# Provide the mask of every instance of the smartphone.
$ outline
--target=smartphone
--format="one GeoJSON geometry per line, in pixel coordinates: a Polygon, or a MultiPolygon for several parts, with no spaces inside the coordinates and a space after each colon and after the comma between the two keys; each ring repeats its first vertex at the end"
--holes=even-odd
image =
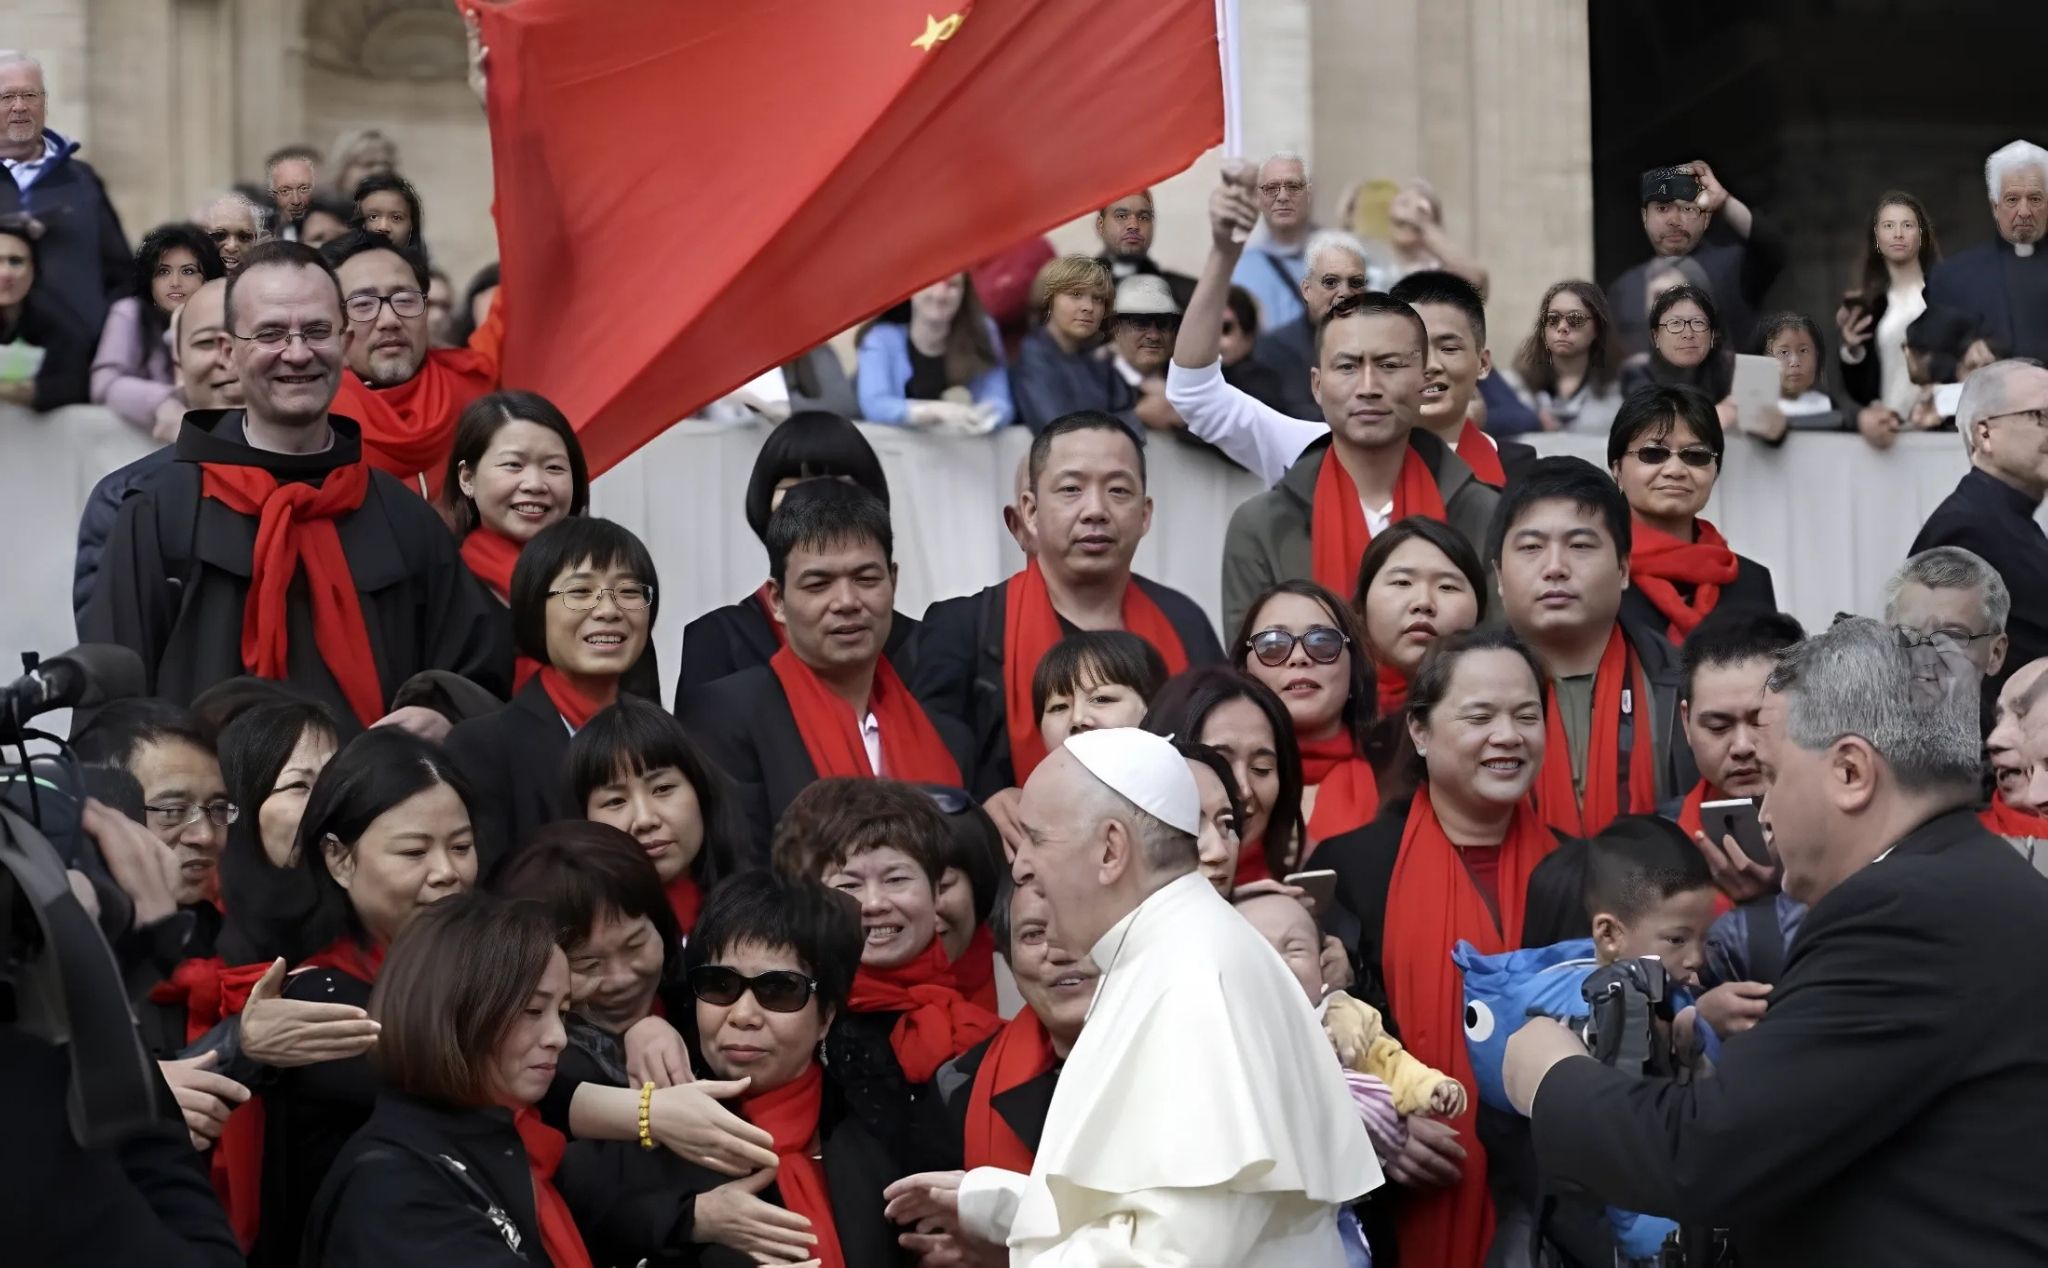
{"type": "Polygon", "coordinates": [[[1307,904],[1312,914],[1320,917],[1334,901],[1337,875],[1333,870],[1324,869],[1299,872],[1287,875],[1284,879],[1285,884],[1297,887],[1304,891],[1307,904]]]}
{"type": "Polygon", "coordinates": [[[1710,839],[1717,842],[1731,836],[1752,860],[1764,866],[1776,866],[1758,818],[1756,803],[1752,798],[1705,801],[1701,807],[1702,827],[1710,839]]]}

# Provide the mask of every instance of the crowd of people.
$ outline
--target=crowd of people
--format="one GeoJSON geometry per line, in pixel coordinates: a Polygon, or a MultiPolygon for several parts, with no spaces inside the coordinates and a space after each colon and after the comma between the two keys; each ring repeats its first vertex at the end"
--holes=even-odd
{"type": "Polygon", "coordinates": [[[577,425],[503,363],[495,268],[457,297],[427,254],[424,209],[387,137],[273,154],[265,176],[130,244],[78,146],[49,128],[35,60],[0,53],[7,197],[0,209],[0,332],[37,355],[6,355],[0,398],[42,409],[100,401],[164,446],[101,480],[80,523],[74,603],[81,640],[132,649],[146,692],[76,713],[70,746],[104,777],[94,831],[139,833],[165,895],[130,974],[140,1035],[179,1111],[181,1188],[124,1164],[177,1217],[28,1228],[24,1262],[406,1265],[1548,1264],[1756,1262],[2039,1262],[2040,1047],[2024,1027],[2048,887],[2048,538],[2033,520],[2048,483],[2048,293],[2032,264],[2048,210],[2048,151],[2016,141],[1986,163],[1996,243],[1944,259],[1917,198],[1881,198],[1832,356],[1819,321],[1762,308],[1785,255],[1768,222],[1698,161],[1644,174],[1647,261],[1607,286],[1560,280],[1499,365],[1488,350],[1485,267],[1445,233],[1433,189],[1399,191],[1387,242],[1316,224],[1305,158],[1229,165],[1211,198],[1208,256],[1187,275],[1153,261],[1154,201],[1138,190],[1100,210],[1101,255],[1055,257],[1042,241],[925,287],[859,328],[857,372],[818,348],[708,408],[771,417],[744,503],[768,562],[759,589],[687,622],[669,699],[650,639],[664,591],[646,542],[595,515],[577,425]],[[1921,531],[1876,614],[1810,633],[1783,612],[1770,574],[1702,518],[1729,449],[1806,427],[1958,430],[1972,470],[1921,531]],[[1021,422],[1033,438],[1004,518],[1027,563],[976,592],[901,613],[889,481],[856,420],[970,436],[1021,422]],[[1588,964],[1661,963],[1689,1081],[1666,1086],[1587,1061],[1579,1035],[1503,1016],[1505,1065],[1490,1064],[1466,1003],[1470,959],[1581,943],[1588,964]],[[1132,569],[1153,513],[1148,448],[1185,439],[1263,480],[1226,532],[1220,614],[1132,569]],[[1737,351],[1776,358],[1780,401],[1746,417],[1731,393],[1737,351]],[[1606,466],[1534,453],[1516,431],[1605,432],[1606,466]]]}

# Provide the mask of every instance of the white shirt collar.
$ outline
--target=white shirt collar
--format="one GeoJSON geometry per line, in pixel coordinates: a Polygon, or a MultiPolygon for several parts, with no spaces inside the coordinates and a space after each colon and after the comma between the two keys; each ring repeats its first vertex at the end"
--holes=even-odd
{"type": "Polygon", "coordinates": [[[2034,254],[2036,244],[2030,243],[2012,244],[2015,255],[2021,258],[2029,258],[2034,254]]]}
{"type": "Polygon", "coordinates": [[[877,777],[883,777],[888,773],[883,769],[881,735],[878,719],[871,710],[863,715],[860,722],[861,737],[871,768],[877,777]]]}

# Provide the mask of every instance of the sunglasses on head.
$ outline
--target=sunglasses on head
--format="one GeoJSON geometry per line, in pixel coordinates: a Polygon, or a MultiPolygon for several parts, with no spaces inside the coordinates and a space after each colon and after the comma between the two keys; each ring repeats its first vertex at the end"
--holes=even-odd
{"type": "Polygon", "coordinates": [[[1639,462],[1652,466],[1661,466],[1675,454],[1685,465],[1696,468],[1712,467],[1718,460],[1712,449],[1702,446],[1688,446],[1674,450],[1670,445],[1649,443],[1630,451],[1639,462]]]}
{"type": "Polygon", "coordinates": [[[695,997],[714,1006],[727,1007],[737,1003],[743,994],[751,992],[759,1006],[768,1011],[780,1013],[793,1013],[801,1010],[817,990],[817,982],[801,973],[790,970],[775,970],[748,977],[727,965],[703,965],[688,971],[688,982],[695,997]]]}
{"type": "Polygon", "coordinates": [[[1247,646],[1261,663],[1269,667],[1278,667],[1289,659],[1298,643],[1313,663],[1331,664],[1342,654],[1349,639],[1340,631],[1331,627],[1317,625],[1298,636],[1286,629],[1274,628],[1258,631],[1248,641],[1247,646]]]}

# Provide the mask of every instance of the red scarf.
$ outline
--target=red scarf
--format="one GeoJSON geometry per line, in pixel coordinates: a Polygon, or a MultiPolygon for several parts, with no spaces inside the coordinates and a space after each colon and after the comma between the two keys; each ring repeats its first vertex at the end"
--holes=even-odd
{"type": "Polygon", "coordinates": [[[1305,786],[1319,788],[1307,826],[1307,846],[1303,855],[1304,862],[1317,845],[1369,823],[1378,809],[1378,792],[1372,766],[1358,753],[1348,732],[1342,732],[1328,740],[1299,742],[1305,786]]]}
{"type": "Polygon", "coordinates": [[[665,892],[668,903],[682,933],[687,936],[692,929],[701,910],[703,901],[702,891],[695,878],[686,871],[665,885],[665,892]]]}
{"type": "Polygon", "coordinates": [[[967,946],[951,966],[959,990],[972,1003],[993,1014],[997,1012],[999,1005],[994,978],[994,944],[992,931],[986,923],[977,926],[967,946]]]}
{"type": "Polygon", "coordinates": [[[358,462],[333,469],[318,486],[303,482],[282,483],[260,467],[202,463],[202,497],[217,500],[236,513],[258,518],[250,585],[245,603],[240,652],[244,666],[257,677],[288,681],[288,598],[293,580],[304,573],[317,649],[359,721],[367,725],[384,716],[384,695],[367,624],[335,520],[362,507],[369,485],[369,468],[358,462]]]}
{"type": "MultiPolygon", "coordinates": [[[[854,711],[785,645],[769,661],[782,687],[817,778],[874,776],[854,711]]],[[[879,725],[883,762],[887,776],[901,781],[959,787],[962,781],[958,765],[924,712],[885,656],[877,660],[868,704],[879,725]]]]}
{"type": "Polygon", "coordinates": [[[820,1160],[812,1157],[811,1142],[818,1137],[823,1084],[822,1068],[813,1060],[796,1079],[775,1089],[739,1098],[740,1112],[749,1122],[769,1132],[779,1164],[775,1180],[784,1208],[807,1219],[817,1241],[809,1253],[826,1268],[845,1268],[845,1256],[838,1237],[825,1170],[820,1160]]]}
{"type": "Polygon", "coordinates": [[[1468,418],[1463,424],[1455,450],[1460,459],[1471,469],[1477,480],[1496,489],[1504,488],[1506,481],[1506,474],[1500,459],[1497,445],[1475,424],[1468,418]]]}
{"type": "Polygon", "coordinates": [[[1408,679],[1396,668],[1380,664],[1376,669],[1377,704],[1376,715],[1381,718],[1395,717],[1404,711],[1409,687],[1408,679]]]}
{"type": "Polygon", "coordinates": [[[905,965],[881,971],[863,966],[857,970],[847,1005],[853,1012],[901,1012],[890,1034],[891,1046],[909,1084],[927,1084],[941,1065],[994,1033],[1001,1023],[995,1015],[964,998],[952,969],[946,964],[940,940],[935,937],[925,950],[905,965]]]}
{"type": "Polygon", "coordinates": [[[1629,565],[1630,581],[1670,623],[1667,633],[1672,642],[1681,642],[1716,606],[1722,587],[1733,582],[1739,570],[1738,560],[1716,528],[1704,519],[1695,519],[1695,541],[1686,543],[1637,519],[1632,526],[1632,547],[1629,565]],[[1684,599],[1677,588],[1680,583],[1692,587],[1692,599],[1684,599]]]}
{"type": "Polygon", "coordinates": [[[533,1106],[523,1106],[514,1113],[513,1122],[529,1163],[541,1248],[555,1268],[591,1268],[592,1261],[567,1204],[555,1186],[552,1179],[565,1152],[567,1143],[562,1133],[546,1124],[533,1106]]]}
{"type": "Polygon", "coordinates": [[[370,388],[351,373],[343,373],[332,412],[360,421],[364,461],[410,484],[423,475],[433,476],[448,460],[459,415],[472,401],[498,387],[496,362],[468,349],[431,349],[414,378],[390,388],[370,388]]]}
{"type": "Polygon", "coordinates": [[[2002,797],[1995,794],[1990,803],[1978,816],[1985,828],[1994,834],[2011,838],[2048,839],[2048,819],[2018,809],[2007,804],[2002,797]]]}
{"type": "Polygon", "coordinates": [[[586,694],[553,666],[542,666],[538,672],[538,678],[551,703],[573,731],[580,731],[596,713],[616,701],[616,691],[611,699],[599,699],[586,694]]]}
{"type": "MultiPolygon", "coordinates": [[[[1021,787],[1037,764],[1047,756],[1033,702],[1033,677],[1046,652],[1064,635],[1038,560],[1034,559],[1006,582],[1004,632],[1004,680],[1005,708],[1015,786],[1021,787]]],[[[1120,610],[1122,628],[1151,644],[1164,659],[1170,676],[1188,668],[1188,659],[1178,634],[1162,610],[1132,578],[1126,582],[1120,610]]]]}
{"type": "Polygon", "coordinates": [[[1545,754],[1533,790],[1536,805],[1549,826],[1568,836],[1592,837],[1621,815],[1655,811],[1655,758],[1647,683],[1628,650],[1625,636],[1618,622],[1613,628],[1596,672],[1591,727],[1586,750],[1583,800],[1574,791],[1569,743],[1557,699],[1548,686],[1547,735],[1545,754]],[[1627,803],[1622,805],[1618,789],[1620,734],[1624,695],[1632,711],[1634,730],[1627,803]]]}
{"type": "Polygon", "coordinates": [[[524,545],[480,524],[463,539],[460,549],[463,559],[472,572],[485,583],[501,602],[509,602],[511,578],[524,545]]]}
{"type": "Polygon", "coordinates": [[[1053,1069],[1057,1061],[1051,1039],[1035,1012],[1027,1007],[998,1031],[983,1056],[968,1100],[964,1139],[965,1168],[991,1166],[1026,1175],[1033,1170],[1036,1152],[1018,1136],[993,1105],[993,1098],[1025,1084],[1053,1069]]]}
{"type": "MultiPolygon", "coordinates": [[[[253,1248],[259,1227],[264,1113],[261,1097],[254,1097],[232,1110],[208,1159],[210,1179],[244,1253],[253,1248]]],[[[181,961],[169,977],[150,989],[151,1003],[186,1009],[186,1043],[194,1043],[225,1017],[239,1013],[246,1004],[250,990],[270,966],[266,964],[228,967],[219,957],[181,961]]]]}
{"type": "MultiPolygon", "coordinates": [[[[1355,484],[1332,448],[1325,452],[1315,484],[1311,515],[1312,579],[1339,595],[1350,595],[1356,592],[1361,558],[1372,537],[1355,484]]],[[[1391,523],[1413,516],[1443,520],[1447,512],[1434,476],[1419,453],[1411,446],[1406,449],[1392,500],[1391,523]]]]}
{"type": "Polygon", "coordinates": [[[763,583],[751,598],[757,604],[765,617],[779,648],[787,646],[787,633],[786,626],[775,618],[771,597],[771,592],[773,585],[772,581],[763,583]]]}
{"type": "MultiPolygon", "coordinates": [[[[1497,854],[1499,922],[1471,878],[1459,848],[1449,840],[1435,814],[1426,787],[1417,793],[1409,812],[1387,894],[1380,958],[1389,1001],[1406,1047],[1421,1062],[1450,1074],[1468,1087],[1475,1086],[1463,1026],[1463,981],[1450,956],[1459,939],[1471,942],[1481,954],[1499,954],[1521,946],[1529,877],[1540,861],[1558,846],[1556,838],[1525,800],[1518,808],[1497,854]]],[[[1461,1181],[1449,1189],[1412,1192],[1397,1210],[1403,1261],[1439,1268],[1479,1268],[1493,1239],[1494,1213],[1487,1189],[1487,1160],[1476,1136],[1476,1097],[1462,1116],[1449,1120],[1468,1151],[1461,1181]]]]}

